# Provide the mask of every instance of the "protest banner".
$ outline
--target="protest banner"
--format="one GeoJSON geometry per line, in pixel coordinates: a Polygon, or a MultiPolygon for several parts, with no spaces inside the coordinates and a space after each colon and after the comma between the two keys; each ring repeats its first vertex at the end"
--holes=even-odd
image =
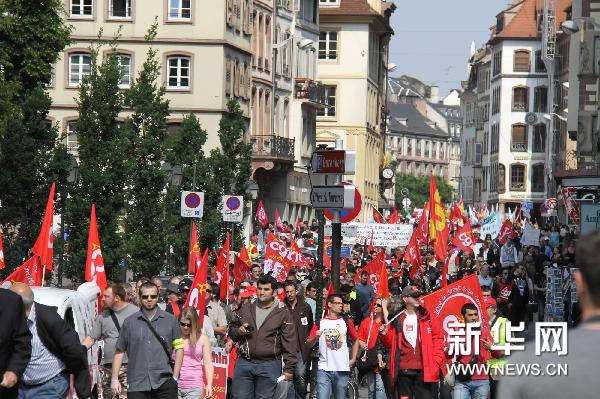
{"type": "Polygon", "coordinates": [[[263,262],[263,270],[264,274],[271,274],[277,281],[282,282],[287,278],[287,274],[291,267],[295,265],[303,264],[304,258],[302,254],[296,251],[291,248],[287,248],[285,244],[280,240],[276,238],[273,234],[269,233],[268,241],[265,253],[265,258],[263,262]]]}
{"type": "Polygon", "coordinates": [[[356,244],[365,245],[369,244],[372,236],[374,246],[395,248],[396,247],[406,247],[408,244],[413,231],[413,226],[410,224],[390,224],[368,223],[352,223],[350,228],[355,228],[355,235],[345,235],[344,229],[342,229],[343,243],[347,245],[354,245],[356,244]]]}
{"type": "Polygon", "coordinates": [[[521,244],[528,246],[540,246],[540,230],[535,228],[531,224],[527,223],[523,226],[522,233],[521,244]]]}
{"type": "Polygon", "coordinates": [[[474,304],[478,309],[482,326],[482,335],[486,337],[490,330],[486,310],[483,304],[483,299],[479,281],[477,275],[471,275],[467,277],[438,290],[422,298],[424,306],[433,317],[432,317],[447,334],[449,330],[448,324],[452,322],[464,322],[461,312],[461,308],[464,304],[469,302],[474,304]]]}
{"type": "Polygon", "coordinates": [[[480,233],[480,237],[485,238],[487,234],[490,234],[492,239],[496,239],[500,230],[502,226],[502,220],[500,212],[494,212],[493,214],[485,218],[481,223],[480,233]]]}
{"type": "MultiPolygon", "coordinates": [[[[212,399],[226,399],[229,356],[226,352],[224,348],[214,347],[212,349],[212,360],[214,368],[213,385],[212,399]]],[[[204,380],[206,385],[206,372],[204,372],[204,380]]]]}

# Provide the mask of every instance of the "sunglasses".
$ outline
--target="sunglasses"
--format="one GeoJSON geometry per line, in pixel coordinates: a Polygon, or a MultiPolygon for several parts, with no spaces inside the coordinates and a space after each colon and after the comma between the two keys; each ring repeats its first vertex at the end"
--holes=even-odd
{"type": "Polygon", "coordinates": [[[188,328],[190,328],[192,325],[192,323],[185,323],[181,322],[179,323],[181,327],[188,328]]]}
{"type": "Polygon", "coordinates": [[[141,295],[141,298],[144,300],[153,299],[157,299],[158,297],[158,295],[141,295]]]}
{"type": "Polygon", "coordinates": [[[212,290],[206,290],[207,293],[212,293],[212,290]]]}
{"type": "Polygon", "coordinates": [[[375,304],[375,307],[382,307],[382,304],[375,304]]]}

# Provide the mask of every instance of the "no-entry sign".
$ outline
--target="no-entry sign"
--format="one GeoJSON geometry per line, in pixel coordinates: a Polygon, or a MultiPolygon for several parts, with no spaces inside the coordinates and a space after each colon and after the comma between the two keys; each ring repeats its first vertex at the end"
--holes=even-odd
{"type": "Polygon", "coordinates": [[[181,216],[183,217],[202,218],[203,214],[204,200],[204,192],[197,192],[183,191],[181,194],[181,216]]]}
{"type": "Polygon", "coordinates": [[[243,218],[243,196],[225,195],[222,198],[222,216],[224,222],[242,222],[243,218]]]}

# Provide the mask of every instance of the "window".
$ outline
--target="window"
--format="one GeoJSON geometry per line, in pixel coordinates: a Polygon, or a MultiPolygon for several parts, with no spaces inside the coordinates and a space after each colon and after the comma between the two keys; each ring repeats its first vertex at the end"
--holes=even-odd
{"type": "Polygon", "coordinates": [[[69,86],[78,86],[82,81],[84,76],[91,74],[91,58],[89,54],[81,53],[77,53],[75,54],[71,54],[69,58],[69,86]]]}
{"type": "Polygon", "coordinates": [[[501,51],[494,53],[493,58],[493,76],[495,76],[501,73],[502,53],[501,51]]]}
{"type": "Polygon", "coordinates": [[[112,18],[131,18],[131,4],[132,0],[110,0],[109,9],[109,16],[112,18]]]}
{"type": "Polygon", "coordinates": [[[319,36],[319,60],[337,60],[337,48],[338,32],[334,31],[329,31],[327,32],[321,32],[319,36]]]}
{"type": "Polygon", "coordinates": [[[412,156],[413,154],[413,139],[407,139],[407,156],[412,156]]]}
{"type": "Polygon", "coordinates": [[[528,107],[528,87],[513,87],[513,98],[512,111],[519,112],[528,112],[529,108],[528,107]]]}
{"type": "Polygon", "coordinates": [[[336,86],[324,86],[325,107],[323,109],[319,109],[317,115],[324,117],[336,117],[336,86]]]}
{"type": "Polygon", "coordinates": [[[338,4],[339,0],[319,0],[320,4],[323,5],[329,5],[338,4]]]}
{"type": "Polygon", "coordinates": [[[191,20],[191,0],[169,0],[169,7],[168,20],[191,20]]]}
{"type": "Polygon", "coordinates": [[[430,149],[430,143],[429,141],[425,141],[425,146],[424,155],[425,157],[429,157],[430,156],[430,152],[429,147],[430,149]]]}
{"type": "Polygon", "coordinates": [[[525,191],[525,165],[521,164],[514,164],[510,166],[510,191],[525,191]]]}
{"type": "Polygon", "coordinates": [[[534,126],[533,141],[533,147],[532,152],[545,153],[546,139],[546,123],[542,123],[534,126]]]}
{"type": "Polygon", "coordinates": [[[499,87],[495,87],[492,92],[492,115],[494,115],[500,112],[500,102],[501,88],[499,87]]]}
{"type": "Polygon", "coordinates": [[[190,57],[180,56],[173,56],[167,58],[168,68],[168,75],[167,84],[168,88],[179,89],[185,88],[186,89],[190,88],[190,57]]]}
{"type": "Polygon", "coordinates": [[[530,72],[530,52],[527,50],[514,50],[514,59],[513,72],[530,72]]]}
{"type": "Polygon", "coordinates": [[[499,164],[498,169],[498,180],[497,191],[500,195],[506,191],[505,184],[505,167],[503,164],[499,164]]]}
{"type": "Polygon", "coordinates": [[[494,154],[498,153],[499,149],[499,125],[500,124],[496,123],[491,125],[491,149],[489,153],[494,154]]]}
{"type": "Polygon", "coordinates": [[[534,112],[547,112],[547,88],[545,87],[536,87],[534,90],[534,112]]]}
{"type": "Polygon", "coordinates": [[[50,66],[51,70],[46,82],[45,86],[49,88],[53,87],[55,79],[54,79],[56,71],[56,65],[53,63],[51,63],[50,66]]]}
{"type": "Polygon", "coordinates": [[[124,54],[120,54],[112,56],[115,60],[117,64],[120,68],[122,73],[121,78],[119,81],[119,87],[123,88],[131,86],[131,56],[124,54]]]}
{"type": "Polygon", "coordinates": [[[89,17],[93,16],[93,0],[71,0],[70,7],[70,13],[71,17],[89,17]]]}
{"type": "Polygon", "coordinates": [[[437,147],[436,143],[432,143],[432,158],[436,159],[437,157],[437,147]]]}
{"type": "Polygon", "coordinates": [[[67,143],[66,143],[68,151],[77,151],[78,147],[78,138],[75,129],[75,121],[72,121],[67,123],[66,135],[67,143]]]}
{"type": "Polygon", "coordinates": [[[516,152],[527,152],[527,126],[524,124],[514,124],[512,126],[511,147],[511,151],[516,152]]]}
{"type": "Polygon", "coordinates": [[[546,72],[546,68],[544,63],[542,59],[542,52],[543,51],[539,50],[535,52],[535,72],[546,72]]]}
{"type": "Polygon", "coordinates": [[[422,154],[422,141],[419,139],[417,139],[416,142],[416,156],[420,157],[422,154]]]}
{"type": "Polygon", "coordinates": [[[544,164],[537,164],[532,166],[531,183],[532,191],[537,192],[544,192],[544,183],[545,177],[544,168],[544,164]]]}

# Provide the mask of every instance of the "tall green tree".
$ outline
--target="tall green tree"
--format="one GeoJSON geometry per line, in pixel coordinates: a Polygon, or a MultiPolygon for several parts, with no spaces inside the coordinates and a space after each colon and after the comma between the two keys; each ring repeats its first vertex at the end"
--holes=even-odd
{"type": "MultiPolygon", "coordinates": [[[[123,127],[131,139],[130,160],[136,165],[129,172],[126,213],[124,222],[126,254],[130,256],[129,266],[136,276],[157,274],[164,266],[164,256],[167,246],[163,232],[166,179],[166,173],[160,168],[165,158],[164,142],[166,133],[166,122],[169,115],[169,102],[165,98],[165,87],[159,83],[160,65],[157,55],[157,50],[150,46],[140,72],[131,88],[125,95],[125,106],[132,110],[132,115],[125,120],[123,127]]],[[[157,34],[157,26],[155,22],[146,36],[146,42],[151,44],[157,34]]]]}
{"type": "Polygon", "coordinates": [[[69,233],[69,249],[67,253],[67,277],[82,280],[86,257],[90,210],[92,203],[96,204],[96,213],[104,260],[109,276],[114,278],[118,263],[123,257],[123,240],[119,224],[124,214],[126,182],[131,168],[129,159],[130,139],[127,129],[121,129],[117,118],[123,107],[124,95],[120,92],[119,85],[122,71],[115,57],[101,57],[101,49],[109,45],[109,54],[117,52],[115,41],[108,43],[99,40],[90,46],[91,64],[91,73],[82,80],[77,101],[78,111],[78,120],[74,123],[79,145],[79,180],[71,189],[71,197],[67,203],[65,219],[69,233]]]}
{"type": "Polygon", "coordinates": [[[48,192],[52,181],[63,179],[68,168],[68,159],[65,148],[58,143],[58,129],[47,121],[51,100],[44,85],[50,80],[53,65],[57,60],[62,50],[70,41],[70,29],[62,18],[63,3],[58,0],[0,0],[0,171],[0,200],[2,204],[0,218],[5,238],[5,255],[8,271],[18,265],[27,254],[38,234],[48,192]]]}
{"type": "MultiPolygon", "coordinates": [[[[396,176],[395,199],[396,207],[401,207],[403,197],[401,193],[402,189],[408,189],[409,193],[408,198],[411,200],[413,208],[422,208],[425,202],[429,201],[430,176],[415,176],[407,174],[400,174],[396,176]]],[[[434,178],[443,203],[449,203],[453,197],[453,191],[451,186],[442,178],[436,175],[434,178]]]]}

